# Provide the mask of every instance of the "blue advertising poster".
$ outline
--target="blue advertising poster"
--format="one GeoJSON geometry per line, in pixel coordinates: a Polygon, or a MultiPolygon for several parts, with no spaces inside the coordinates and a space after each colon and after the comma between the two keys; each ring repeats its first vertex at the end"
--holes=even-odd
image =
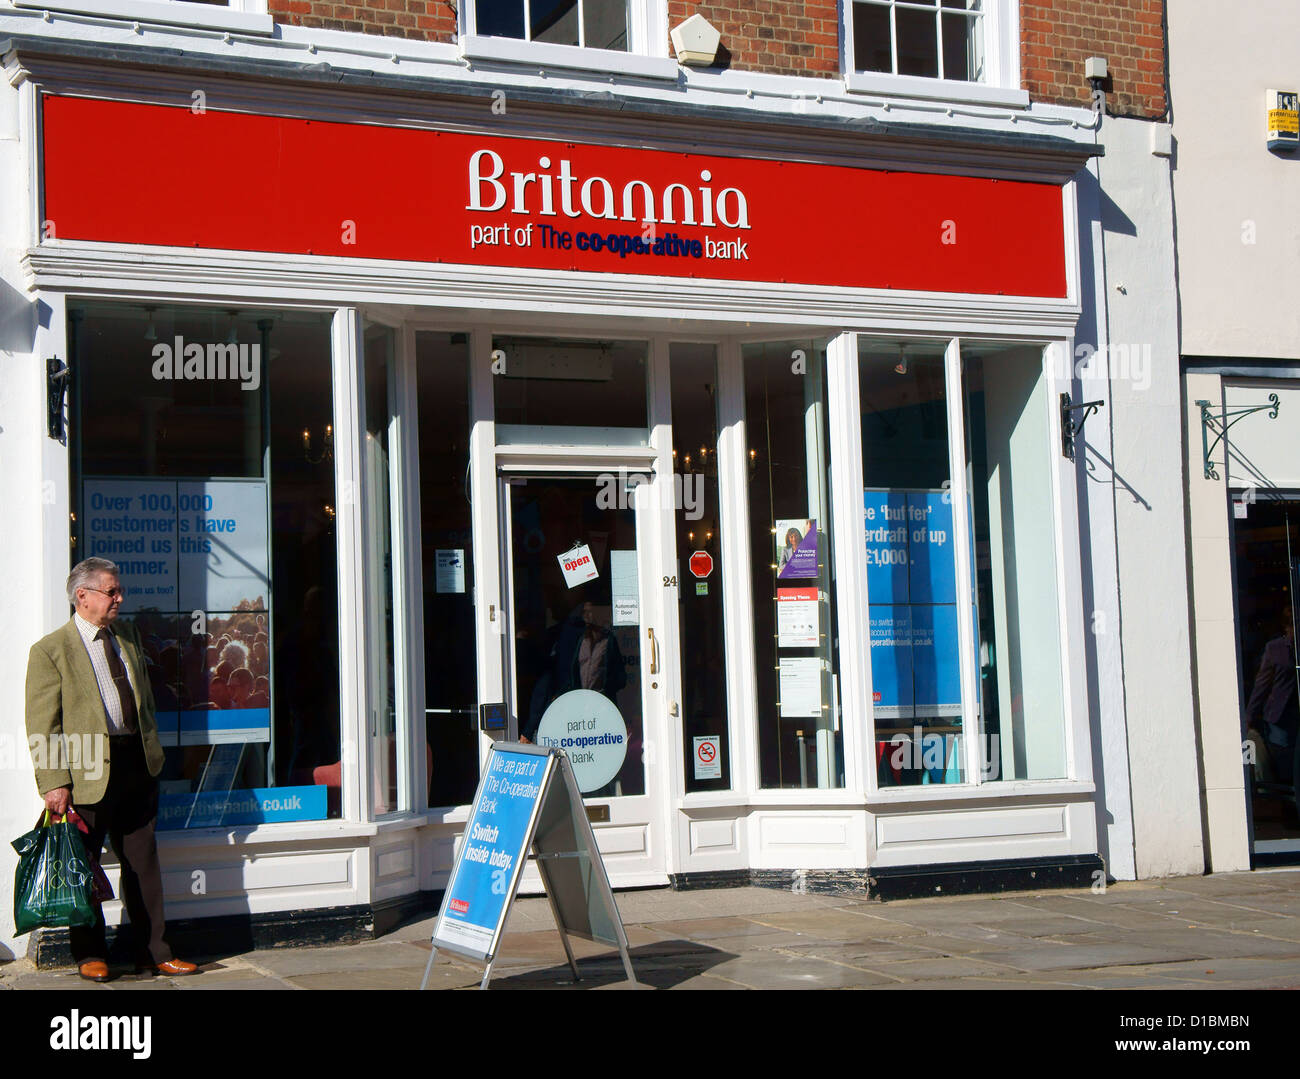
{"type": "Polygon", "coordinates": [[[870,652],[874,703],[876,715],[885,718],[911,717],[913,713],[913,662],[911,608],[905,604],[871,604],[869,609],[870,625],[870,652]]]}
{"type": "Polygon", "coordinates": [[[876,714],[883,718],[906,719],[961,714],[956,608],[957,590],[952,541],[952,507],[945,490],[876,489],[864,491],[864,508],[873,691],[876,714]]]}
{"type": "Polygon", "coordinates": [[[915,605],[911,608],[912,634],[913,692],[917,714],[928,716],[960,715],[961,688],[960,684],[957,609],[955,604],[915,605]]]}
{"type": "Polygon", "coordinates": [[[267,497],[264,479],[193,480],[85,478],[82,491],[82,527],[86,553],[115,560],[127,594],[121,610],[135,621],[145,644],[150,680],[158,706],[159,734],[164,746],[215,745],[236,742],[269,742],[271,737],[271,628],[267,497]]]}
{"type": "Polygon", "coordinates": [[[462,843],[433,936],[434,945],[443,944],[484,959],[490,958],[494,939],[503,922],[507,903],[513,893],[515,880],[526,859],[532,821],[549,776],[553,757],[548,754],[498,749],[494,746],[468,821],[462,843]]]}
{"type": "Polygon", "coordinates": [[[955,562],[952,543],[952,505],[943,501],[946,492],[907,492],[910,602],[916,604],[956,604],[955,562]]]}
{"type": "Polygon", "coordinates": [[[160,794],[156,826],[158,830],[257,824],[292,821],[323,820],[327,815],[327,788],[322,785],[206,791],[198,794],[160,794]]]}
{"type": "Polygon", "coordinates": [[[907,500],[905,492],[868,490],[865,494],[865,507],[868,593],[872,606],[909,603],[909,587],[907,500]]]}

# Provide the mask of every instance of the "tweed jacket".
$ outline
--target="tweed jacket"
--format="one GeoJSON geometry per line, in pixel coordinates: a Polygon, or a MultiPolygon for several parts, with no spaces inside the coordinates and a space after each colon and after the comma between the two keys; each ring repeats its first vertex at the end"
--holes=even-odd
{"type": "MultiPolygon", "coordinates": [[[[108,718],[89,656],[73,618],[62,627],[38,641],[30,650],[26,682],[26,724],[38,788],[42,795],[58,787],[70,786],[74,804],[90,805],[102,800],[106,792],[112,762],[108,750],[108,718]]],[[[154,700],[147,673],[139,632],[132,623],[119,619],[112,625],[131,676],[146,764],[151,775],[159,775],[165,757],[157,731],[154,700]]]]}

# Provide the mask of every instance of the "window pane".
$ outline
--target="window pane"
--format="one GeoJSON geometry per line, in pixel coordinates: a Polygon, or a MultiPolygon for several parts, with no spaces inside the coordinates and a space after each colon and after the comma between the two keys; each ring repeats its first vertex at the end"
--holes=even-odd
{"type": "Polygon", "coordinates": [[[624,51],[628,51],[629,0],[582,0],[585,47],[624,51]]]}
{"type": "Polygon", "coordinates": [[[1050,438],[1048,390],[1043,373],[1042,349],[1035,347],[981,346],[963,349],[966,433],[976,569],[980,674],[986,779],[1048,779],[1065,777],[1064,721],[1051,471],[1059,451],[1050,438]]]}
{"type": "Polygon", "coordinates": [[[475,6],[477,34],[485,36],[498,36],[521,39],[525,37],[523,0],[478,0],[475,6]]]}
{"type": "Polygon", "coordinates": [[[894,342],[859,337],[859,374],[873,702],[878,784],[885,786],[962,782],[962,708],[957,633],[960,614],[953,540],[944,342],[894,342]]]}
{"type": "Polygon", "coordinates": [[[938,32],[935,10],[917,10],[899,6],[895,8],[897,36],[898,74],[933,78],[938,76],[938,32]]]}
{"type": "Polygon", "coordinates": [[[141,630],[165,755],[158,827],[165,829],[337,816],[340,812],[340,732],[330,316],[324,313],[235,311],[203,308],[90,304],[69,306],[74,395],[74,507],[77,535],[73,561],[95,554],[118,562],[128,597],[122,608],[141,630]],[[259,792],[280,787],[274,799],[259,792]],[[277,799],[296,807],[276,809],[277,799]]]}
{"type": "Polygon", "coordinates": [[[392,374],[394,335],[391,329],[374,327],[365,334],[365,415],[362,451],[362,477],[369,509],[365,519],[364,553],[367,566],[366,635],[371,738],[373,811],[379,815],[397,810],[399,762],[406,754],[400,749],[396,708],[389,463],[389,384],[392,374]]]}
{"type": "Polygon", "coordinates": [[[646,342],[569,340],[550,338],[499,337],[494,339],[493,375],[497,440],[501,443],[516,442],[566,444],[610,443],[648,445],[646,373],[646,342]]]}
{"type": "Polygon", "coordinates": [[[749,501],[761,784],[771,787],[840,787],[843,783],[841,734],[837,716],[836,645],[830,540],[825,392],[825,341],[802,341],[744,346],[743,353],[749,468],[749,501]]]}
{"type": "Polygon", "coordinates": [[[725,643],[723,613],[719,493],[716,353],[712,345],[673,344],[670,353],[674,471],[681,478],[676,510],[682,686],[681,708],[687,792],[729,789],[730,785],[725,643]]]}
{"type": "Polygon", "coordinates": [[[890,13],[889,8],[881,5],[860,2],[853,5],[854,60],[856,71],[893,73],[891,42],[890,13]]]}
{"type": "Polygon", "coordinates": [[[979,18],[944,13],[943,20],[944,78],[966,81],[981,81],[983,77],[981,47],[981,22],[979,18]]]}
{"type": "Polygon", "coordinates": [[[578,31],[578,0],[530,0],[530,40],[577,46],[579,42],[578,31]]]}
{"type": "Polygon", "coordinates": [[[479,779],[472,525],[467,474],[469,463],[469,354],[467,334],[422,332],[416,335],[425,675],[425,715],[430,806],[453,806],[470,803],[479,779]]]}

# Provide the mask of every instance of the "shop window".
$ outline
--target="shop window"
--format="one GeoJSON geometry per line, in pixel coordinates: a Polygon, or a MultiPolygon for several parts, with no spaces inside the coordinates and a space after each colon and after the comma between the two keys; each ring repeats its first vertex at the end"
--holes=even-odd
{"type": "Polygon", "coordinates": [[[475,0],[476,30],[478,35],[608,50],[627,51],[629,47],[629,27],[632,0],[475,0]]]}
{"type": "Polygon", "coordinates": [[[1061,642],[1052,482],[1055,454],[1041,348],[978,344],[961,348],[959,369],[950,366],[948,342],[891,341],[864,337],[857,342],[876,770],[879,787],[1062,778],[1066,775],[1061,642]],[[953,469],[960,469],[968,495],[965,506],[953,501],[953,469]],[[955,436],[950,424],[955,399],[963,427],[955,436]],[[969,550],[969,571],[962,573],[958,551],[969,550]],[[963,665],[970,674],[970,688],[963,693],[963,665]],[[969,640],[970,655],[962,656],[962,638],[969,640]]]}
{"type": "Polygon", "coordinates": [[[687,793],[730,789],[730,738],[727,703],[726,657],[722,587],[723,574],[719,496],[717,369],[716,349],[710,345],[672,344],[670,356],[673,457],[676,489],[676,533],[682,690],[681,715],[687,793]]]}
{"type": "Polygon", "coordinates": [[[341,783],[337,583],[330,314],[74,303],[69,309],[72,380],[74,561],[94,555],[117,562],[127,596],[122,610],[141,630],[166,758],[161,780],[160,828],[243,825],[339,816],[341,783]]]}
{"type": "Polygon", "coordinates": [[[467,333],[416,333],[424,640],[425,723],[430,807],[463,805],[472,801],[479,777],[474,599],[475,584],[469,479],[469,350],[467,333]]]}
{"type": "Polygon", "coordinates": [[[532,337],[497,337],[493,339],[492,362],[497,444],[539,444],[560,445],[591,444],[647,446],[649,438],[647,412],[647,344],[639,341],[580,340],[532,337]]]}
{"type": "Polygon", "coordinates": [[[962,365],[965,443],[975,573],[982,736],[980,755],[981,780],[1052,779],[1066,776],[1063,672],[1051,471],[1060,454],[1051,437],[1049,396],[1041,347],[962,346],[962,365]]]}
{"type": "Polygon", "coordinates": [[[837,651],[831,540],[826,392],[826,342],[809,340],[746,345],[742,350],[748,456],[748,486],[761,784],[766,787],[833,788],[843,786],[843,756],[838,704],[837,651]]]}
{"type": "Polygon", "coordinates": [[[890,342],[859,338],[859,375],[868,605],[877,780],[881,786],[963,782],[963,715],[958,646],[958,603],[945,374],[945,342],[890,342]]]}

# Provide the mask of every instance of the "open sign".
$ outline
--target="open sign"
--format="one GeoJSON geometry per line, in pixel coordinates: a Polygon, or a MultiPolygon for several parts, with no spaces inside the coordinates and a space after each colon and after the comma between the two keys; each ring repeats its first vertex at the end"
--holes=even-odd
{"type": "Polygon", "coordinates": [[[589,548],[586,544],[579,544],[557,557],[567,587],[571,588],[598,577],[598,572],[589,548]]]}

